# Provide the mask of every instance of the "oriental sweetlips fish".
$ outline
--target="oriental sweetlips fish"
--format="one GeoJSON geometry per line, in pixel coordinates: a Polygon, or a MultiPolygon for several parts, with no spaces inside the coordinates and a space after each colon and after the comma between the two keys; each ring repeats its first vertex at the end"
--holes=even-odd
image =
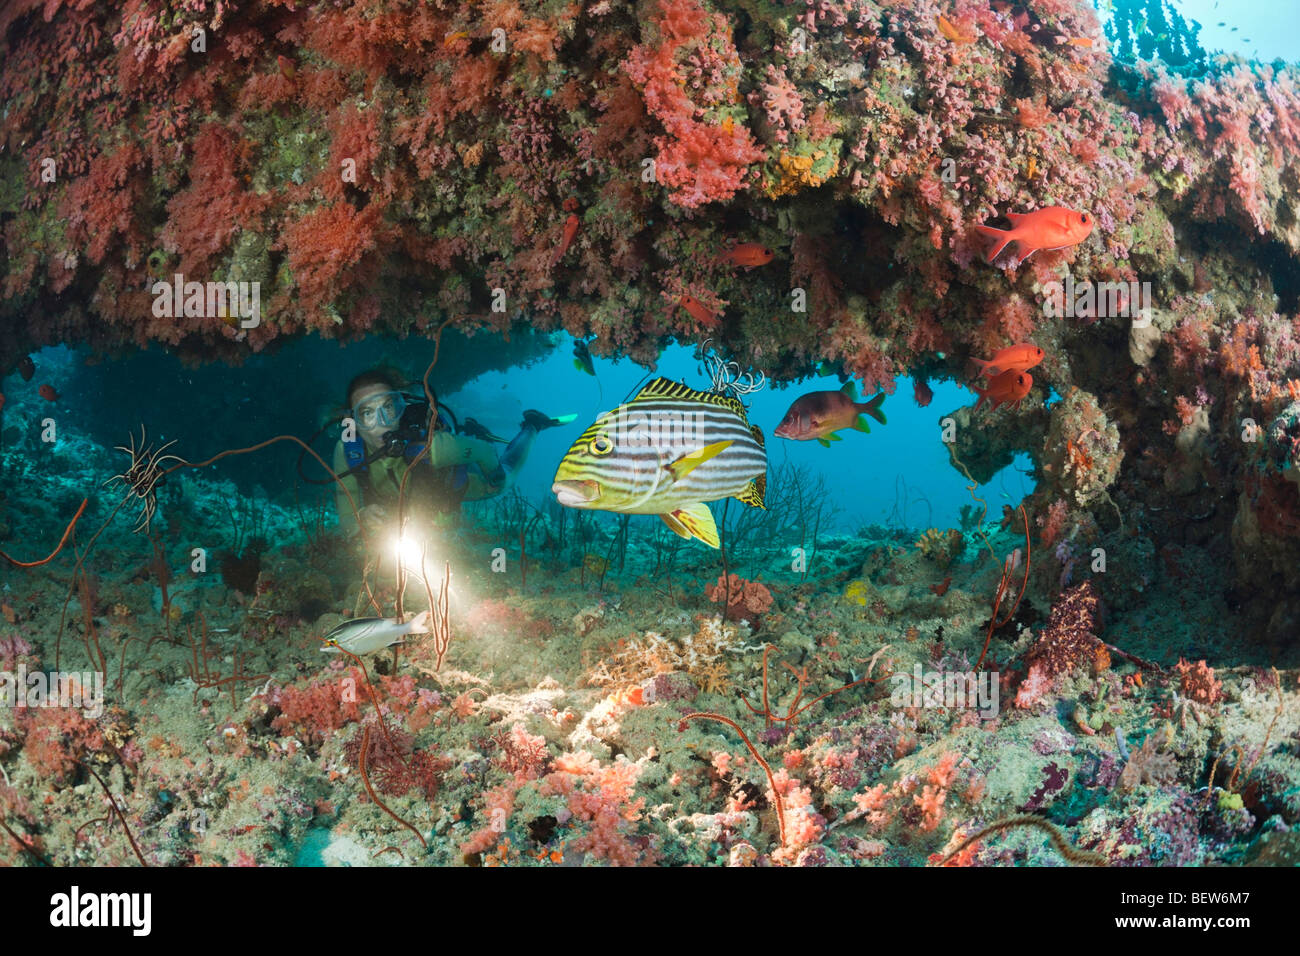
{"type": "Polygon", "coordinates": [[[857,403],[855,386],[850,380],[838,391],[818,391],[805,394],[793,403],[774,432],[778,437],[799,441],[815,439],[828,448],[831,441],[842,440],[834,433],[847,427],[867,433],[870,429],[865,416],[870,415],[885,425],[886,419],[881,408],[885,395],[882,391],[867,403],[857,403]]]}
{"type": "Polygon", "coordinates": [[[407,634],[423,634],[429,632],[429,613],[427,609],[403,624],[387,618],[359,618],[343,622],[324,636],[321,651],[327,653],[338,653],[340,649],[359,656],[380,651],[387,647],[402,643],[407,634]]]}
{"type": "Polygon", "coordinates": [[[561,506],[629,514],[657,514],[680,537],[697,539],[714,548],[720,547],[717,528],[706,502],[732,497],[763,510],[767,460],[762,430],[749,424],[744,405],[735,397],[700,391],[659,376],[647,384],[631,401],[603,414],[575,441],[558,466],[552,488],[561,506]]]}

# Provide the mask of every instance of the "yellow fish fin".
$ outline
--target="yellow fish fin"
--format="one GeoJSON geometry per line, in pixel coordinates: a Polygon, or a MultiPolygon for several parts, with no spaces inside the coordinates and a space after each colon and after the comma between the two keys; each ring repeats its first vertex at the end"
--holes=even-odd
{"type": "Polygon", "coordinates": [[[659,515],[666,525],[680,537],[689,539],[691,535],[690,531],[671,513],[666,513],[659,515]]]}
{"type": "Polygon", "coordinates": [[[764,498],[765,494],[766,477],[764,473],[756,477],[739,493],[734,497],[746,504],[766,511],[764,498]]]}
{"type": "Polygon", "coordinates": [[[667,525],[682,537],[693,537],[714,548],[719,548],[719,537],[715,522],[707,505],[701,502],[691,506],[678,509],[670,513],[662,514],[661,517],[667,525]]]}
{"type": "Polygon", "coordinates": [[[733,444],[733,439],[714,443],[692,452],[686,454],[667,466],[674,482],[679,481],[701,464],[719,454],[733,444]]]}

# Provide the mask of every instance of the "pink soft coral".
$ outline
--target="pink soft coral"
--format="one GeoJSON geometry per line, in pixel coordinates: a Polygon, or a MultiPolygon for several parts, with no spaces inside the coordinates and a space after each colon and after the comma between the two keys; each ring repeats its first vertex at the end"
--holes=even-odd
{"type": "Polygon", "coordinates": [[[725,579],[720,576],[716,584],[706,588],[706,596],[714,603],[727,602],[725,617],[730,620],[746,620],[752,627],[757,625],[759,618],[769,610],[773,602],[772,594],[767,587],[756,581],[747,581],[732,573],[725,579]]]}
{"type": "Polygon", "coordinates": [[[765,158],[746,127],[725,114],[707,118],[706,107],[715,108],[735,100],[734,83],[742,68],[725,17],[710,15],[694,0],[660,0],[660,18],[655,22],[661,39],[659,45],[643,44],[630,51],[624,68],[641,89],[647,110],[662,123],[667,135],[657,137],[656,179],[671,188],[671,200],[686,208],[730,198],[745,185],[750,165],[765,158]],[[694,95],[687,93],[687,72],[692,76],[691,85],[694,95]]]}

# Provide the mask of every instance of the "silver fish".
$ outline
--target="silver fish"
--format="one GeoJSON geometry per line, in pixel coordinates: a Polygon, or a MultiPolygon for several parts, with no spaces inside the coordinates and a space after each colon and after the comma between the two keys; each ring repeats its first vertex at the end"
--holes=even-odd
{"type": "Polygon", "coordinates": [[[340,648],[356,655],[370,654],[401,643],[407,634],[423,634],[429,631],[429,613],[427,609],[404,623],[399,623],[392,619],[382,618],[358,618],[343,622],[324,636],[321,651],[327,653],[339,653],[340,648]]]}

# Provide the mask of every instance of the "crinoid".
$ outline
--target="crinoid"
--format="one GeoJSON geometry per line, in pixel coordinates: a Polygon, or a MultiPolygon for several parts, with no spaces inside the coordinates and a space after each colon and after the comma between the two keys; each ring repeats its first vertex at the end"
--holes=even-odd
{"type": "Polygon", "coordinates": [[[169,462],[184,462],[179,456],[163,454],[175,441],[170,441],[155,450],[147,441],[145,430],[142,424],[140,445],[137,449],[133,434],[129,438],[130,446],[116,446],[116,450],[126,453],[130,458],[130,463],[125,471],[106,480],[105,485],[120,482],[124,484],[123,505],[133,497],[139,500],[141,509],[139,521],[133,531],[147,533],[157,507],[157,487],[166,473],[165,464],[169,462]]]}
{"type": "Polygon", "coordinates": [[[765,385],[765,375],[760,371],[756,379],[753,372],[741,373],[739,364],[734,361],[724,361],[709,349],[710,340],[706,340],[701,348],[703,367],[712,380],[711,391],[735,398],[761,390],[765,385]]]}

